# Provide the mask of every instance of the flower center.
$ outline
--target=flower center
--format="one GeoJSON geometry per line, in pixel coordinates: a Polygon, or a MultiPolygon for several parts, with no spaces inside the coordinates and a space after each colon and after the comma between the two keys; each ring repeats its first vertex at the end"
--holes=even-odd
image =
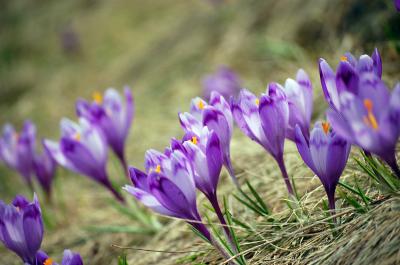
{"type": "Polygon", "coordinates": [[[201,110],[203,110],[205,106],[203,101],[201,100],[199,100],[198,104],[198,108],[201,110]]]}
{"type": "Polygon", "coordinates": [[[197,137],[195,136],[193,136],[191,140],[192,143],[196,145],[197,145],[198,141],[197,137]]]}
{"type": "Polygon", "coordinates": [[[328,134],[330,127],[330,126],[329,122],[322,122],[322,127],[325,134],[328,134]]]}
{"type": "Polygon", "coordinates": [[[44,261],[43,265],[52,265],[53,263],[52,259],[51,258],[48,258],[44,261]]]}
{"type": "Polygon", "coordinates": [[[92,96],[95,103],[98,103],[96,104],[101,105],[103,101],[103,99],[102,94],[97,91],[95,92],[94,92],[92,96]]]}
{"type": "Polygon", "coordinates": [[[367,115],[362,119],[364,119],[364,123],[366,124],[375,130],[376,130],[379,128],[378,123],[375,116],[372,111],[373,109],[373,102],[369,99],[365,99],[364,102],[364,107],[365,107],[367,111],[367,115]]]}
{"type": "Polygon", "coordinates": [[[76,132],[78,133],[76,133],[73,135],[73,139],[74,139],[79,142],[81,140],[81,136],[80,133],[76,132]]]}
{"type": "Polygon", "coordinates": [[[260,100],[257,98],[255,99],[255,103],[258,107],[260,103],[260,100]]]}
{"type": "Polygon", "coordinates": [[[155,171],[156,173],[160,173],[161,171],[161,166],[159,165],[157,165],[155,171]]]}
{"type": "Polygon", "coordinates": [[[344,55],[340,57],[340,60],[343,62],[348,62],[348,60],[347,56],[344,56],[344,55]]]}

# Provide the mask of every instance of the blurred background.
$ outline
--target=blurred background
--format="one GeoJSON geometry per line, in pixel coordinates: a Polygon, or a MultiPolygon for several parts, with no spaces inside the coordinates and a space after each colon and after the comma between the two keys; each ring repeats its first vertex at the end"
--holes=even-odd
{"type": "MultiPolygon", "coordinates": [[[[25,119],[30,119],[37,125],[39,138],[59,138],[59,120],[63,117],[75,118],[75,100],[80,97],[91,99],[93,92],[115,87],[121,91],[124,84],[131,87],[135,98],[136,114],[128,142],[128,164],[143,168],[143,153],[150,148],[162,150],[171,137],[182,135],[177,116],[178,111],[188,111],[191,98],[202,95],[202,80],[204,75],[214,72],[222,65],[230,67],[239,75],[243,86],[257,93],[262,92],[270,81],[283,83],[287,77],[294,78],[298,68],[304,68],[313,80],[315,100],[315,117],[322,117],[326,106],[321,97],[317,59],[323,57],[334,67],[343,53],[349,51],[358,56],[364,53],[371,54],[376,46],[383,57],[384,79],[391,88],[400,78],[400,15],[395,10],[392,0],[346,0],[341,1],[321,0],[316,1],[294,0],[114,0],[74,0],[64,1],[34,0],[0,1],[0,125],[10,121],[19,129],[25,119]]],[[[58,258],[61,254],[60,250],[68,247],[80,252],[88,264],[116,264],[117,250],[110,247],[111,243],[138,244],[147,240],[145,236],[117,234],[99,236],[88,232],[82,228],[93,224],[128,223],[106,202],[110,199],[108,192],[88,179],[59,169],[55,190],[55,201],[47,210],[53,225],[46,230],[43,248],[58,258]]],[[[32,197],[16,173],[0,165],[0,199],[8,202],[17,192],[32,197]]],[[[114,181],[123,185],[126,181],[113,158],[109,170],[114,181]]],[[[19,264],[15,257],[0,246],[0,264],[19,264]]],[[[234,141],[233,157],[238,159],[245,153],[234,141]]],[[[252,149],[248,153],[261,152],[261,148],[247,141],[252,149]]],[[[243,136],[236,131],[236,143],[243,136]]]]}

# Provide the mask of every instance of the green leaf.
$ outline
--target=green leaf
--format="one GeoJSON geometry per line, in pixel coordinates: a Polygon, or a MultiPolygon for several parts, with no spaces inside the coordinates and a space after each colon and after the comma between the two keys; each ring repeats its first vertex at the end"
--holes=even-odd
{"type": "Polygon", "coordinates": [[[127,258],[126,254],[122,254],[124,255],[118,256],[118,265],[128,265],[127,258]]]}
{"type": "Polygon", "coordinates": [[[269,214],[269,210],[267,206],[259,195],[256,191],[252,186],[249,181],[246,181],[246,183],[249,189],[252,193],[255,199],[256,199],[263,210],[267,215],[269,214]]]}

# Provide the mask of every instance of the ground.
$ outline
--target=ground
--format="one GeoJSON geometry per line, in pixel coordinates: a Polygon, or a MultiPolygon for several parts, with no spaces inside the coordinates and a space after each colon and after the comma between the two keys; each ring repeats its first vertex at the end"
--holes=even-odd
{"type": "MultiPolygon", "coordinates": [[[[383,56],[384,79],[391,88],[400,77],[399,29],[400,17],[395,11],[391,1],[365,1],[227,0],[219,4],[204,0],[161,0],[141,1],[137,0],[33,1],[16,0],[3,3],[0,14],[0,123],[11,122],[19,127],[27,117],[37,123],[39,137],[55,139],[59,136],[59,120],[63,117],[75,118],[74,102],[78,97],[91,98],[92,93],[111,87],[121,89],[125,85],[130,85],[135,97],[136,112],[133,126],[128,140],[127,153],[129,164],[142,168],[144,153],[149,147],[162,150],[172,137],[180,137],[182,132],[177,119],[177,112],[188,110],[191,98],[201,94],[201,77],[223,65],[227,65],[237,71],[245,87],[260,94],[271,80],[282,83],[289,77],[294,77],[298,68],[306,69],[313,82],[315,103],[313,119],[323,119],[326,106],[322,97],[317,64],[318,58],[323,57],[334,65],[345,51],[350,51],[357,55],[372,52],[376,46],[383,56]],[[68,46],[69,33],[75,36],[78,42],[68,46]]],[[[235,227],[250,264],[400,264],[399,239],[399,200],[393,195],[379,200],[380,194],[373,188],[368,191],[377,201],[367,213],[360,214],[342,200],[338,200],[343,223],[337,228],[337,235],[332,233],[321,209],[321,203],[325,196],[318,180],[304,165],[292,143],[287,142],[285,158],[290,175],[294,177],[308,214],[295,219],[284,201],[287,197],[276,163],[256,144],[248,139],[236,129],[232,144],[233,163],[241,182],[250,181],[271,209],[280,229],[276,229],[264,218],[258,217],[233,199],[234,188],[224,171],[220,185],[220,198],[227,196],[232,214],[253,228],[251,233],[239,226],[235,227]]],[[[222,261],[180,221],[157,217],[164,225],[159,233],[100,233],[96,227],[119,225],[127,227],[138,224],[116,210],[107,191],[86,178],[59,169],[53,196],[53,203],[46,203],[39,188],[38,193],[49,222],[42,247],[58,260],[64,248],[70,248],[81,253],[86,264],[117,264],[118,255],[127,253],[129,264],[200,264],[203,260],[208,264],[217,264],[222,261]],[[112,245],[147,249],[151,251],[118,248],[112,245]]],[[[0,171],[0,199],[8,201],[17,193],[32,196],[17,175],[2,165],[0,171]]],[[[359,153],[356,148],[343,178],[351,182],[357,178],[369,189],[371,180],[356,167],[353,157],[359,153]]],[[[111,156],[110,171],[113,181],[121,186],[127,183],[115,158],[111,156]]],[[[0,246],[0,264],[20,264],[19,260],[0,246]]]]}

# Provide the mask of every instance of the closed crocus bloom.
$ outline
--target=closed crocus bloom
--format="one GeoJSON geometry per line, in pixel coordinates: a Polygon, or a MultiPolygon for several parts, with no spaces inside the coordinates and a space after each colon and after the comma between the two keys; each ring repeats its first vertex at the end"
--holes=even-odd
{"type": "Polygon", "coordinates": [[[316,123],[313,130],[312,130],[309,142],[305,138],[299,126],[296,126],[296,142],[298,150],[304,162],[318,177],[322,183],[327,194],[330,209],[335,210],[335,190],[341,175],[346,165],[348,159],[350,148],[350,144],[336,133],[336,132],[330,129],[329,123],[324,122],[322,123],[316,123]]]}
{"type": "Polygon", "coordinates": [[[302,131],[307,140],[309,137],[309,130],[313,106],[312,84],[307,74],[304,70],[300,69],[297,73],[296,80],[291,79],[287,79],[285,83],[284,91],[287,97],[289,108],[289,118],[288,127],[286,133],[287,138],[293,141],[295,140],[295,126],[299,125],[302,131]]]}
{"type": "Polygon", "coordinates": [[[107,145],[102,132],[95,126],[91,125],[88,121],[81,117],[79,124],[67,119],[63,119],[61,122],[61,138],[59,142],[47,140],[43,141],[45,146],[54,160],[62,166],[74,172],[87,176],[101,184],[111,191],[118,200],[124,201],[123,197],[113,188],[106,172],[107,154],[107,145]]]}
{"type": "Polygon", "coordinates": [[[36,154],[34,158],[34,171],[37,179],[40,184],[45,192],[50,197],[51,193],[51,189],[52,183],[54,179],[56,171],[56,163],[54,159],[52,157],[49,151],[44,146],[42,154],[36,154]]]}
{"type": "Polygon", "coordinates": [[[319,67],[321,83],[325,97],[331,108],[336,109],[340,109],[339,95],[345,91],[355,94],[358,94],[359,90],[359,85],[360,75],[368,73],[374,74],[380,79],[382,75],[382,64],[381,57],[377,49],[375,49],[371,57],[367,55],[361,55],[358,61],[351,53],[347,53],[342,57],[335,73],[324,59],[319,59],[319,67]]]}
{"type": "Polygon", "coordinates": [[[125,100],[125,104],[117,90],[111,88],[106,90],[103,95],[97,92],[93,94],[94,101],[90,103],[83,99],[79,99],[76,104],[76,112],[79,117],[83,117],[90,121],[93,124],[101,128],[109,144],[121,162],[124,168],[127,168],[125,156],[125,143],[131,126],[134,113],[134,103],[132,94],[129,88],[127,86],[124,90],[125,100]]]}
{"type": "Polygon", "coordinates": [[[233,128],[233,117],[230,106],[223,96],[215,91],[211,93],[210,104],[208,104],[200,98],[193,99],[191,103],[190,113],[180,113],[179,117],[182,127],[186,133],[193,133],[199,137],[204,126],[206,126],[217,134],[220,144],[220,148],[223,154],[223,163],[236,186],[239,187],[239,185],[232,166],[230,155],[230,143],[232,138],[233,128]]]}
{"type": "Polygon", "coordinates": [[[360,88],[358,94],[344,92],[340,94],[340,110],[329,110],[327,114],[328,118],[337,134],[344,138],[351,143],[356,145],[367,151],[376,155],[383,159],[393,170],[400,178],[400,173],[395,156],[395,147],[400,134],[400,84],[396,85],[391,94],[388,89],[382,81],[375,75],[362,75],[360,79],[360,88]]]}
{"type": "Polygon", "coordinates": [[[203,80],[203,93],[206,100],[210,99],[213,91],[217,92],[221,95],[227,100],[229,100],[231,96],[237,96],[241,88],[241,82],[237,74],[230,69],[226,67],[220,67],[215,73],[205,76],[203,80]]]}
{"type": "Polygon", "coordinates": [[[17,195],[11,204],[7,205],[0,200],[0,239],[7,248],[14,252],[23,260],[24,264],[36,264],[36,254],[40,248],[43,237],[43,225],[40,206],[36,195],[35,195],[32,203],[22,196],[17,195]]]}
{"type": "Polygon", "coordinates": [[[267,94],[263,94],[258,98],[246,89],[242,90],[237,101],[232,101],[231,108],[235,119],[238,126],[249,138],[258,143],[268,152],[272,155],[277,162],[280,168],[286,185],[288,190],[289,194],[293,195],[293,190],[284,163],[283,156],[284,142],[289,120],[289,106],[282,87],[276,83],[270,83],[267,90],[267,94]]]}
{"type": "Polygon", "coordinates": [[[20,133],[17,133],[14,129],[12,125],[8,124],[4,126],[2,139],[1,137],[0,142],[0,156],[6,165],[11,168],[19,172],[27,183],[32,188],[31,178],[33,166],[33,158],[35,146],[36,128],[34,124],[30,121],[26,121],[20,133]]]}
{"type": "Polygon", "coordinates": [[[146,152],[146,173],[132,167],[129,170],[131,179],[134,186],[126,185],[124,189],[145,205],[157,213],[168,216],[184,219],[204,235],[209,240],[211,239],[208,230],[201,222],[196,203],[196,195],[194,175],[193,169],[190,162],[183,152],[178,149],[168,148],[166,152],[162,153],[155,151],[146,152]]]}

